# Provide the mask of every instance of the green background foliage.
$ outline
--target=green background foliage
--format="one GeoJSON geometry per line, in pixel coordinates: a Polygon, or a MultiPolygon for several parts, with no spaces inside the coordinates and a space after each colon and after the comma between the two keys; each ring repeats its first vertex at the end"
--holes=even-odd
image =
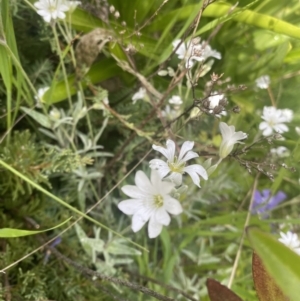
{"type": "Polygon", "coordinates": [[[295,272],[296,255],[265,234],[253,231],[240,243],[243,236],[253,187],[260,190],[270,188],[274,194],[281,189],[289,197],[265,219],[257,215],[250,215],[250,223],[276,237],[281,229],[299,231],[299,135],[295,129],[299,124],[299,70],[300,52],[299,1],[255,0],[241,0],[237,7],[235,1],[215,1],[207,6],[201,16],[199,26],[195,29],[195,21],[203,6],[203,1],[184,0],[162,1],[99,1],[87,0],[63,21],[56,22],[54,31],[33,9],[33,1],[0,1],[0,110],[1,114],[0,175],[0,228],[22,229],[28,231],[51,228],[74,216],[69,224],[35,236],[0,239],[0,269],[4,269],[18,260],[24,258],[1,274],[0,300],[64,300],[150,300],[155,299],[131,288],[87,276],[76,264],[109,276],[137,283],[175,300],[188,300],[183,295],[165,286],[169,285],[204,301],[209,300],[205,286],[206,278],[213,278],[227,285],[236,256],[241,251],[231,289],[244,300],[257,300],[251,272],[252,247],[259,254],[279,286],[294,301],[297,301],[294,289],[299,282],[299,273],[295,272]],[[216,161],[221,139],[218,126],[219,119],[203,113],[197,118],[190,118],[189,109],[195,100],[201,100],[209,95],[207,86],[212,72],[223,75],[213,88],[221,93],[225,93],[231,108],[238,105],[242,111],[238,114],[229,111],[225,121],[248,134],[247,147],[259,139],[258,127],[263,106],[271,106],[270,95],[267,90],[257,89],[255,79],[267,73],[271,79],[270,89],[278,108],[291,108],[295,114],[284,140],[263,140],[237,159],[232,156],[223,161],[207,181],[201,181],[202,189],[192,186],[191,179],[184,177],[189,188],[179,196],[185,212],[181,216],[173,218],[170,226],[164,229],[158,238],[150,241],[144,228],[138,234],[130,230],[130,219],[118,210],[117,203],[126,198],[119,188],[126,184],[133,185],[135,170],[143,170],[149,175],[148,161],[158,156],[153,151],[141,160],[150,151],[152,143],[164,143],[166,138],[173,138],[180,146],[185,140],[195,141],[195,151],[201,155],[195,162],[201,164],[209,157],[216,161]],[[222,54],[222,59],[206,64],[207,71],[192,89],[186,76],[172,86],[172,77],[158,75],[158,70],[177,69],[179,61],[173,50],[172,42],[177,39],[189,40],[194,32],[222,54]],[[95,28],[105,29],[112,38],[105,45],[80,82],[76,82],[75,51],[78,39],[95,28]],[[159,116],[172,95],[180,95],[183,101],[181,112],[188,112],[167,129],[159,116]],[[146,101],[132,102],[132,95],[144,84],[154,88],[162,101],[158,103],[153,95],[146,101]],[[54,247],[75,264],[69,264],[50,249],[41,248],[30,256],[25,256],[58,235],[62,241],[54,247]],[[282,159],[270,156],[270,148],[283,145],[289,149],[290,156],[282,159]],[[45,86],[49,87],[40,105],[37,99],[37,90],[45,86]],[[115,18],[108,9],[112,4],[121,17],[115,18]],[[257,177],[256,164],[262,166],[264,172],[257,177]],[[284,290],[286,277],[294,278],[284,290]],[[265,175],[268,171],[274,175],[274,181],[265,175]],[[83,214],[94,205],[87,218],[83,214]],[[235,85],[235,90],[228,89],[228,85],[235,85]],[[245,85],[248,89],[240,89],[238,85],[245,85]],[[103,103],[108,96],[109,106],[103,103]],[[282,262],[276,268],[274,262],[282,262]],[[18,172],[13,173],[7,165],[18,172]]]}

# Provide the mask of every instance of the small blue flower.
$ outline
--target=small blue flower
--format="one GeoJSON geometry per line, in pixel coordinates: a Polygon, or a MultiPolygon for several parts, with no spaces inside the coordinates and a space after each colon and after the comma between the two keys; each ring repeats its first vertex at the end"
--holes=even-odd
{"type": "Polygon", "coordinates": [[[271,194],[271,190],[269,189],[264,189],[266,190],[262,190],[262,192],[256,190],[254,194],[254,200],[252,209],[252,213],[255,214],[262,214],[265,216],[269,215],[265,213],[275,208],[276,207],[283,201],[287,198],[287,196],[284,192],[280,191],[275,195],[273,197],[271,194]]]}

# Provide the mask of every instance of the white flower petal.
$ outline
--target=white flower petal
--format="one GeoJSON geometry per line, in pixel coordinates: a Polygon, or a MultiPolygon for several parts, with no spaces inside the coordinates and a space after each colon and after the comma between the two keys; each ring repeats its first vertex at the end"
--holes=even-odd
{"type": "Polygon", "coordinates": [[[158,223],[154,216],[153,215],[150,219],[148,226],[148,232],[149,238],[154,238],[158,236],[161,233],[163,226],[162,224],[158,223]]]}
{"type": "Polygon", "coordinates": [[[121,188],[121,189],[123,192],[123,193],[132,198],[137,199],[141,199],[143,198],[145,194],[136,186],[132,185],[126,185],[121,188]]]}
{"type": "Polygon", "coordinates": [[[165,156],[168,160],[173,160],[170,158],[174,158],[175,152],[175,143],[171,140],[167,140],[167,148],[165,148],[161,146],[153,144],[152,147],[155,150],[159,152],[165,156]]]}
{"type": "Polygon", "coordinates": [[[181,205],[179,201],[169,196],[165,198],[165,208],[170,214],[177,215],[183,212],[182,206],[181,205]]]}
{"type": "Polygon", "coordinates": [[[165,197],[172,192],[173,189],[174,191],[175,184],[169,181],[162,181],[161,184],[161,190],[159,192],[160,194],[165,196],[165,197]]]}
{"type": "Polygon", "coordinates": [[[170,169],[167,163],[159,159],[154,159],[149,162],[149,164],[150,168],[158,171],[160,175],[161,178],[164,178],[170,171],[170,169]]]}
{"type": "Polygon", "coordinates": [[[43,16],[44,21],[48,23],[50,23],[51,19],[52,19],[51,15],[47,15],[43,16]]]}
{"type": "Polygon", "coordinates": [[[140,210],[143,204],[142,204],[141,200],[133,199],[128,199],[130,200],[125,200],[121,202],[118,204],[118,208],[124,213],[128,215],[132,215],[136,213],[136,212],[140,210]]]}
{"type": "Polygon", "coordinates": [[[180,97],[181,96],[173,95],[175,96],[171,96],[173,97],[169,99],[169,103],[177,106],[181,105],[183,102],[180,97]]]}
{"type": "Polygon", "coordinates": [[[300,254],[299,252],[300,248],[300,241],[298,235],[295,233],[290,232],[292,231],[288,231],[286,234],[282,232],[280,232],[280,236],[281,236],[278,240],[285,245],[298,254],[300,254]]]}
{"type": "Polygon", "coordinates": [[[150,218],[146,219],[144,215],[138,214],[134,214],[132,218],[132,223],[131,227],[134,233],[135,232],[136,232],[140,230],[145,224],[148,220],[150,218]]]}
{"type": "Polygon", "coordinates": [[[272,134],[273,132],[272,128],[271,127],[267,127],[267,129],[266,127],[262,134],[265,136],[268,136],[272,134]]]}
{"type": "MultiPolygon", "coordinates": [[[[192,150],[192,149],[194,146],[194,142],[192,141],[188,141],[184,142],[181,148],[178,159],[180,162],[184,156],[188,151],[192,150]]],[[[185,161],[187,161],[186,159],[185,161]]]]}
{"type": "Polygon", "coordinates": [[[274,125],[274,128],[273,126],[275,132],[281,133],[286,132],[289,130],[287,126],[284,124],[276,124],[278,125],[274,125]]]}
{"type": "Polygon", "coordinates": [[[151,193],[153,190],[153,188],[150,181],[146,175],[143,171],[137,171],[136,175],[135,176],[135,183],[138,188],[144,193],[151,193]]]}
{"type": "Polygon", "coordinates": [[[189,150],[186,154],[180,161],[185,162],[189,160],[195,158],[200,156],[195,152],[191,151],[190,152],[189,150]]]}
{"type": "Polygon", "coordinates": [[[194,177],[196,181],[196,178],[194,174],[201,176],[204,180],[207,180],[208,178],[207,172],[205,168],[198,164],[193,164],[195,165],[191,165],[184,168],[185,173],[186,172],[190,175],[194,182],[197,186],[201,186],[199,185],[199,181],[201,180],[197,179],[197,185],[194,180],[194,177]]]}
{"type": "Polygon", "coordinates": [[[178,186],[182,184],[182,174],[177,172],[172,172],[170,176],[168,178],[176,185],[174,186],[178,186]]]}
{"type": "Polygon", "coordinates": [[[154,215],[157,222],[163,225],[168,226],[170,223],[171,219],[169,215],[166,210],[162,207],[156,210],[155,215],[154,215]]]}
{"type": "Polygon", "coordinates": [[[239,132],[235,132],[235,127],[233,126],[229,126],[225,123],[224,122],[220,122],[220,129],[222,136],[222,140],[220,148],[219,153],[220,158],[223,159],[229,155],[233,148],[235,143],[244,143],[240,141],[237,140],[241,140],[247,138],[247,134],[240,131],[239,132]]]}

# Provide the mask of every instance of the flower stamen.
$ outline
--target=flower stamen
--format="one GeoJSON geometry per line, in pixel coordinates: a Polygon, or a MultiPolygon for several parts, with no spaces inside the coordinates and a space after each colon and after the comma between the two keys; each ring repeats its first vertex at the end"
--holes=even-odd
{"type": "Polygon", "coordinates": [[[159,208],[163,206],[164,202],[163,200],[164,200],[162,196],[160,195],[154,195],[154,203],[155,207],[159,208]]]}

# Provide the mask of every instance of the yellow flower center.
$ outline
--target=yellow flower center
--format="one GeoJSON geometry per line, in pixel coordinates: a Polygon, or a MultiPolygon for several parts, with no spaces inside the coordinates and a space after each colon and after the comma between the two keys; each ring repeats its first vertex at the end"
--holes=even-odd
{"type": "Polygon", "coordinates": [[[162,207],[163,205],[163,197],[160,195],[155,195],[154,198],[154,203],[157,208],[162,207]]]}
{"type": "Polygon", "coordinates": [[[56,11],[57,9],[58,8],[54,5],[50,5],[49,7],[49,11],[52,13],[56,11]]]}
{"type": "Polygon", "coordinates": [[[171,172],[183,173],[183,169],[185,165],[185,162],[183,162],[179,163],[177,158],[175,155],[173,162],[168,162],[168,167],[170,168],[171,172]]]}

